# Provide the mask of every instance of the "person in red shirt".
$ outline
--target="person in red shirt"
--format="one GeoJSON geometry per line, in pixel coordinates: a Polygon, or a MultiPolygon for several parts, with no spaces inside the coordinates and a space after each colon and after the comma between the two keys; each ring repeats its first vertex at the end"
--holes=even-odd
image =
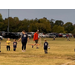
{"type": "Polygon", "coordinates": [[[36,44],[32,45],[32,49],[33,47],[34,46],[36,45],[37,50],[38,48],[38,38],[39,40],[38,36],[39,30],[37,30],[34,34],[33,41],[34,39],[35,43],[36,44]]]}

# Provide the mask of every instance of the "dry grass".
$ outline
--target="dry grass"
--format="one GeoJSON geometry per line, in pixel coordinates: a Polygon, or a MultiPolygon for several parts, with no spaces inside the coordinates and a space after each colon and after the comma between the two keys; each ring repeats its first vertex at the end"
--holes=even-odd
{"type": "Polygon", "coordinates": [[[50,46],[50,49],[48,49],[48,54],[44,54],[43,46],[44,40],[45,39],[41,39],[41,42],[38,43],[41,43],[39,47],[39,49],[35,49],[37,48],[35,46],[32,50],[31,45],[28,45],[30,43],[34,43],[31,38],[30,41],[27,45],[27,48],[26,52],[22,52],[21,49],[21,42],[18,42],[18,45],[17,50],[15,53],[13,50],[12,43],[11,46],[11,51],[6,51],[5,40],[1,41],[1,46],[2,44],[1,48],[0,59],[0,65],[60,65],[64,64],[69,65],[75,65],[75,60],[74,62],[75,58],[75,54],[74,50],[75,46],[75,40],[74,38],[70,38],[71,41],[67,41],[67,39],[65,38],[56,38],[55,42],[54,40],[53,42],[52,38],[47,38],[48,41],[50,46]]]}

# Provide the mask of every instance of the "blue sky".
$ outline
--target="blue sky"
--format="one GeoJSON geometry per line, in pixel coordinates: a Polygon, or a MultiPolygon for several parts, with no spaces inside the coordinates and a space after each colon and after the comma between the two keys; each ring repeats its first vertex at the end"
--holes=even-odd
{"type": "MultiPolygon", "coordinates": [[[[73,22],[71,23],[75,24],[75,9],[10,9],[9,12],[9,16],[12,17],[17,17],[21,20],[26,19],[24,18],[29,19],[33,19],[38,18],[39,19],[45,17],[50,20],[50,19],[61,20],[65,23],[68,22],[73,22]]],[[[8,10],[6,9],[0,9],[0,13],[2,14],[3,19],[7,18],[8,16],[8,10]]]]}

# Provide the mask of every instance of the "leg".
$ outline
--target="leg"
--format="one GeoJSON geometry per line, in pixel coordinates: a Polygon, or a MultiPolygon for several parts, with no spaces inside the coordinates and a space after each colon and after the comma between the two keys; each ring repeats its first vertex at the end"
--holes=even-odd
{"type": "Polygon", "coordinates": [[[31,46],[33,47],[32,48],[36,45],[37,50],[38,48],[38,40],[35,40],[35,44],[31,46]]]}
{"type": "Polygon", "coordinates": [[[22,51],[24,47],[24,43],[22,41],[22,51]]]}
{"type": "Polygon", "coordinates": [[[38,40],[35,40],[35,44],[33,45],[36,45],[37,50],[38,48],[38,40]]]}
{"type": "Polygon", "coordinates": [[[26,46],[27,42],[25,42],[24,45],[24,50],[26,50],[26,46]]]}
{"type": "Polygon", "coordinates": [[[13,46],[13,50],[16,51],[16,46],[13,46]]]}
{"type": "Polygon", "coordinates": [[[44,49],[45,53],[46,55],[47,53],[47,49],[44,49]]]}
{"type": "Polygon", "coordinates": [[[10,50],[10,45],[9,47],[9,52],[10,50]]]}
{"type": "Polygon", "coordinates": [[[35,44],[31,46],[33,47],[32,48],[36,45],[36,41],[35,39],[35,44]]]}
{"type": "Polygon", "coordinates": [[[7,50],[8,52],[8,46],[6,46],[7,50]]]}
{"type": "Polygon", "coordinates": [[[15,47],[14,46],[13,51],[15,51],[15,47]]]}
{"type": "Polygon", "coordinates": [[[14,52],[16,50],[14,47],[14,52]]]}
{"type": "Polygon", "coordinates": [[[46,49],[46,55],[48,53],[46,49]]]}
{"type": "Polygon", "coordinates": [[[36,45],[37,50],[38,48],[38,40],[35,41],[36,45]]]}
{"type": "Polygon", "coordinates": [[[47,54],[47,50],[45,50],[45,54],[47,54]]]}
{"type": "Polygon", "coordinates": [[[24,50],[26,50],[26,45],[24,45],[24,50]]]}

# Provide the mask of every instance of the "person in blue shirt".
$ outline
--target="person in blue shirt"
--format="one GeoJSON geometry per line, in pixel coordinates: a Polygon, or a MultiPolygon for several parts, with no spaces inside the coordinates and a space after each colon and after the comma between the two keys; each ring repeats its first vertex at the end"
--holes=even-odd
{"type": "Polygon", "coordinates": [[[22,35],[20,39],[18,40],[21,40],[22,44],[22,52],[25,52],[26,50],[26,45],[28,40],[29,42],[29,37],[28,36],[25,32],[25,30],[23,30],[22,33],[22,35]]]}
{"type": "Polygon", "coordinates": [[[46,39],[45,38],[44,46],[44,50],[45,54],[49,53],[47,51],[48,47],[48,43],[46,39]]]}
{"type": "Polygon", "coordinates": [[[16,51],[17,45],[16,39],[14,39],[13,46],[13,51],[16,51]]]}

